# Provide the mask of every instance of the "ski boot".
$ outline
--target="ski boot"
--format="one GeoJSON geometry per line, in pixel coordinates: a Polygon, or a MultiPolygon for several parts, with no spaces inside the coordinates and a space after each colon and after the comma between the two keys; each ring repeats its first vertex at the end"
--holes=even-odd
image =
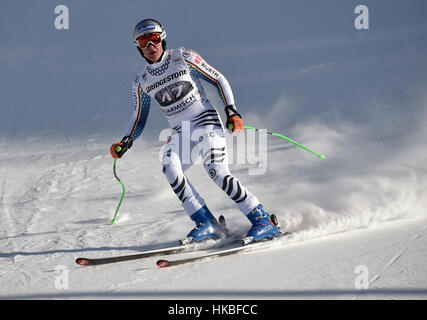
{"type": "Polygon", "coordinates": [[[225,227],[225,220],[222,215],[219,219],[221,223],[219,223],[207,207],[206,205],[205,205],[189,217],[196,223],[196,227],[188,234],[186,238],[180,241],[181,245],[183,245],[191,243],[204,241],[210,239],[216,240],[222,238],[226,236],[227,230],[225,227]]]}
{"type": "Polygon", "coordinates": [[[264,211],[261,204],[260,204],[247,215],[248,218],[252,224],[251,228],[248,232],[245,238],[242,239],[242,244],[245,245],[254,242],[266,240],[270,240],[281,235],[282,231],[276,216],[274,214],[270,216],[267,212],[264,211]]]}

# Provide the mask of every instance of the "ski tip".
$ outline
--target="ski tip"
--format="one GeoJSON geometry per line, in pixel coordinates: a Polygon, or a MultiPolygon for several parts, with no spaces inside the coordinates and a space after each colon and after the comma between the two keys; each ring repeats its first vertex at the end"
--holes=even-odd
{"type": "Polygon", "coordinates": [[[87,266],[89,264],[89,260],[85,258],[78,258],[77,260],[76,258],[76,263],[82,266],[87,266]]]}
{"type": "Polygon", "coordinates": [[[156,264],[158,264],[156,265],[162,268],[169,266],[169,261],[165,260],[158,260],[156,264]]]}

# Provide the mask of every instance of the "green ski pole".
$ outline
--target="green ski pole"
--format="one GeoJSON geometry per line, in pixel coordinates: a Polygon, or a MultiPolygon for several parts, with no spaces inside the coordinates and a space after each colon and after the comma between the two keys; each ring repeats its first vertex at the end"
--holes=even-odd
{"type": "MultiPolygon", "coordinates": [[[[114,159],[113,167],[113,171],[115,178],[119,181],[122,186],[123,192],[122,190],[122,195],[119,203],[114,215],[113,220],[112,218],[111,223],[113,226],[116,222],[116,218],[120,207],[124,198],[125,194],[125,186],[121,179],[117,176],[116,171],[116,163],[117,159],[114,159]]],[[[120,152],[122,149],[119,145],[116,149],[117,152],[120,152]]]]}
{"type": "MultiPolygon", "coordinates": [[[[323,160],[324,158],[325,160],[325,155],[321,154],[319,154],[313,151],[297,142],[292,139],[285,136],[281,134],[277,133],[267,132],[269,131],[259,129],[254,127],[248,126],[244,126],[245,129],[254,130],[258,132],[274,136],[277,136],[290,142],[296,145],[305,150],[310,152],[318,157],[323,160]]],[[[230,126],[229,124],[231,130],[233,127],[231,123],[230,126]]]]}

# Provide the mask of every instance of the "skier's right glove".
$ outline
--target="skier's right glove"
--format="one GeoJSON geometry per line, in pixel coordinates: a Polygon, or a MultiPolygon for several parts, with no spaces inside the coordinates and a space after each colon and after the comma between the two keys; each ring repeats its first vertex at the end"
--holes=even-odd
{"type": "Polygon", "coordinates": [[[113,158],[117,159],[121,157],[128,149],[130,149],[133,143],[133,141],[131,137],[129,136],[125,136],[121,141],[113,144],[110,149],[110,152],[113,158]]]}

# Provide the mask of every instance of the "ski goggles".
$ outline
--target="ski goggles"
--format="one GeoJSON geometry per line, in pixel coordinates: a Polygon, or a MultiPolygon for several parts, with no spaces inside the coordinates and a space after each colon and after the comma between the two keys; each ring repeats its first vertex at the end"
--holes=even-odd
{"type": "Polygon", "coordinates": [[[158,46],[162,41],[161,35],[158,33],[153,33],[153,34],[142,36],[137,39],[138,45],[141,49],[147,49],[150,43],[155,46],[158,46]]]}

